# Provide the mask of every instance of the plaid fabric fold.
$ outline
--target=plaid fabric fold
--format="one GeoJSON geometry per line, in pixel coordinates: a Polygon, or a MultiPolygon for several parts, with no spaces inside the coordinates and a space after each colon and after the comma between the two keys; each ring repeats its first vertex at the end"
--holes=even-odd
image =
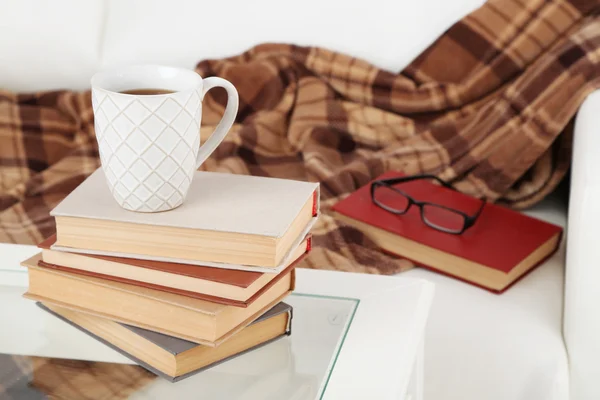
{"type": "MultiPolygon", "coordinates": [[[[581,102],[600,84],[600,6],[598,0],[491,0],[453,26],[399,74],[382,70],[361,60],[319,48],[274,44],[260,45],[236,57],[199,62],[196,70],[203,76],[221,76],[233,82],[240,94],[240,108],[237,123],[227,138],[202,168],[206,170],[321,181],[324,215],[315,230],[315,250],[303,266],[378,273],[394,273],[410,267],[411,263],[382,254],[364,235],[335,221],[327,212],[333,203],[387,170],[399,170],[409,174],[430,172],[455,183],[461,191],[516,207],[526,207],[542,199],[555,188],[569,170],[573,118],[581,102]]],[[[37,243],[55,230],[48,211],[99,165],[89,93],[61,92],[21,95],[0,92],[0,241],[23,243],[37,243]]],[[[206,139],[222,115],[226,96],[217,89],[209,92],[204,102],[202,136],[206,139]]],[[[390,52],[410,38],[396,38],[390,42],[390,52]]]]}

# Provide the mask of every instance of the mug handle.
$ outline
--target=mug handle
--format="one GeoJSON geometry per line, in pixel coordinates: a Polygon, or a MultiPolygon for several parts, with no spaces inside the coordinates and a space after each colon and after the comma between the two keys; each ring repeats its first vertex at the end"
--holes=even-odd
{"type": "Polygon", "coordinates": [[[196,170],[209,157],[223,140],[235,121],[238,109],[239,100],[237,91],[233,85],[227,80],[217,77],[210,77],[203,80],[203,91],[201,97],[201,102],[209,90],[215,87],[221,87],[226,90],[228,97],[227,104],[222,118],[215,130],[204,144],[200,146],[196,162],[196,170]]]}

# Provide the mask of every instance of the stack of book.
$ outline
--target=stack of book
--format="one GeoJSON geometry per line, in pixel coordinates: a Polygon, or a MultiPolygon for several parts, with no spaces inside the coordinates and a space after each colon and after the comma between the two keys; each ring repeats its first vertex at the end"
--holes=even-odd
{"type": "Polygon", "coordinates": [[[178,380],[291,332],[291,307],[281,301],[295,289],[295,265],[311,250],[310,230],[319,214],[319,184],[288,180],[205,172],[197,172],[187,198],[183,205],[173,210],[160,213],[136,213],[119,208],[107,187],[103,171],[99,168],[50,213],[55,217],[57,233],[40,244],[41,253],[23,262],[28,269],[29,287],[25,297],[39,302],[40,307],[104,342],[150,370],[171,380],[178,380]]]}

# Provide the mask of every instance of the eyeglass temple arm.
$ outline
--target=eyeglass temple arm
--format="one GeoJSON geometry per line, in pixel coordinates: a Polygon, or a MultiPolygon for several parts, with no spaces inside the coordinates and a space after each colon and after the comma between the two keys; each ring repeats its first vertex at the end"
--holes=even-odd
{"type": "Polygon", "coordinates": [[[419,175],[403,177],[387,179],[379,180],[374,183],[384,183],[390,185],[422,179],[432,179],[439,183],[443,186],[451,189],[455,189],[452,185],[448,183],[436,176],[428,174],[419,175]]]}
{"type": "Polygon", "coordinates": [[[487,198],[481,198],[481,204],[479,208],[476,212],[476,213],[471,216],[468,217],[467,220],[465,229],[473,225],[481,213],[485,206],[487,202],[487,198]]]}

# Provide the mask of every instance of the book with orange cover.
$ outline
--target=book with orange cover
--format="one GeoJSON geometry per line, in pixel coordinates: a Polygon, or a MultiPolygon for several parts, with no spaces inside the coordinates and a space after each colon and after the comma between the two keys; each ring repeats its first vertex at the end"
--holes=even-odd
{"type": "MultiPolygon", "coordinates": [[[[337,218],[364,232],[385,251],[412,260],[417,264],[500,293],[542,262],[556,251],[560,243],[563,231],[561,227],[539,220],[501,206],[489,203],[485,205],[475,224],[460,235],[444,233],[427,226],[422,220],[419,208],[413,205],[405,215],[395,215],[374,204],[371,199],[369,183],[332,207],[337,218]]],[[[418,201],[426,201],[462,211],[471,216],[481,206],[481,200],[425,180],[415,180],[396,186],[418,201]]],[[[376,180],[404,176],[398,172],[387,172],[376,180]]]]}
{"type": "Polygon", "coordinates": [[[74,253],[51,250],[51,246],[56,242],[55,234],[38,245],[42,250],[42,259],[38,266],[140,286],[218,303],[240,307],[246,307],[258,298],[263,293],[275,284],[300,262],[311,249],[311,236],[309,235],[292,253],[291,261],[285,269],[277,274],[199,266],[179,263],[74,253]]]}
{"type": "Polygon", "coordinates": [[[292,292],[295,285],[295,269],[290,271],[246,308],[225,305],[139,286],[92,277],[39,266],[41,255],[37,254],[21,264],[28,268],[29,286],[24,297],[48,304],[70,309],[187,340],[196,343],[214,347],[230,338],[292,292]]]}

